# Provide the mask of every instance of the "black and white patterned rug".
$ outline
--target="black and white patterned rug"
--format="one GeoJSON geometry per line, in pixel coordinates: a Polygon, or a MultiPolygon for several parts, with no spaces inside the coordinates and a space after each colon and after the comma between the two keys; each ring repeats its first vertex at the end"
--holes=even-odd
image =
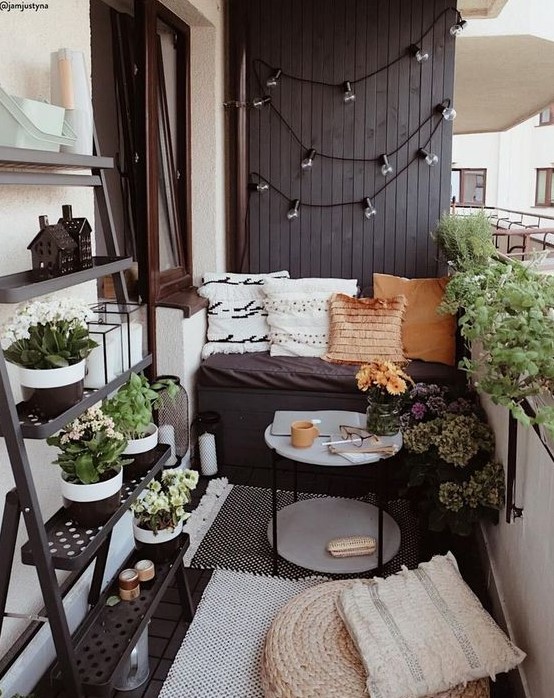
{"type": "MultiPolygon", "coordinates": [[[[202,500],[185,525],[185,531],[190,534],[191,544],[184,561],[187,566],[206,569],[224,569],[254,573],[268,576],[272,574],[272,551],[267,539],[268,523],[271,517],[271,489],[228,484],[226,477],[211,481],[202,500]]],[[[401,533],[401,545],[398,553],[384,567],[383,574],[388,575],[399,571],[402,567],[415,568],[418,564],[419,535],[417,521],[405,500],[393,500],[388,503],[386,509],[397,522],[401,533]]],[[[313,576],[314,572],[279,558],[279,578],[298,579],[313,576]]],[[[293,493],[279,490],[278,495],[278,509],[293,503],[293,493]]],[[[325,578],[371,577],[372,571],[365,573],[332,575],[326,574],[325,578]]],[[[325,495],[298,493],[298,499],[309,499],[325,495]]],[[[376,504],[375,496],[371,493],[360,499],[371,504],[376,504]]]]}

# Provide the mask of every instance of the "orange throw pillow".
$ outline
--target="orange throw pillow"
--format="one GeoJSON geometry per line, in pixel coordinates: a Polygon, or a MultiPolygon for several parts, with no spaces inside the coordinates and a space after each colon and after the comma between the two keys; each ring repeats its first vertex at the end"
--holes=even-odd
{"type": "Polygon", "coordinates": [[[455,365],[456,339],[456,317],[437,313],[437,309],[443,299],[444,291],[449,281],[448,277],[436,278],[409,279],[390,275],[374,273],[373,278],[374,298],[388,298],[402,294],[408,300],[402,328],[402,337],[406,358],[446,364],[451,366],[455,365]]]}
{"type": "Polygon", "coordinates": [[[386,299],[364,298],[356,298],[336,292],[331,298],[329,304],[330,320],[328,352],[321,358],[331,363],[348,364],[358,364],[381,358],[392,361],[404,361],[401,331],[406,302],[404,295],[386,299]]]}

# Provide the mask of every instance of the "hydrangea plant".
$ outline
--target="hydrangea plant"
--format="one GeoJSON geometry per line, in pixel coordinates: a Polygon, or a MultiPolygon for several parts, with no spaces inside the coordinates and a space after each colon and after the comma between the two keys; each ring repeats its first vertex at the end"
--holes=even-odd
{"type": "Polygon", "coordinates": [[[84,301],[70,298],[48,298],[30,302],[19,307],[15,314],[3,329],[2,346],[6,360],[22,367],[36,369],[48,369],[64,367],[77,363],[86,358],[97,345],[89,336],[87,321],[93,320],[93,313],[84,301]]]}
{"type": "Polygon", "coordinates": [[[493,459],[494,437],[474,394],[455,395],[452,390],[444,386],[417,384],[410,392],[410,402],[401,420],[403,434],[408,494],[416,502],[421,513],[426,515],[430,530],[440,531],[446,528],[457,534],[466,535],[470,533],[475,522],[482,518],[496,519],[504,503],[504,473],[502,465],[493,459]]]}
{"type": "Polygon", "coordinates": [[[151,481],[145,489],[145,493],[135,502],[131,505],[131,509],[139,526],[157,534],[159,530],[173,529],[181,522],[185,520],[191,515],[185,511],[185,505],[191,501],[191,491],[196,487],[198,480],[198,472],[188,469],[182,470],[170,469],[163,472],[160,479],[151,481]]]}

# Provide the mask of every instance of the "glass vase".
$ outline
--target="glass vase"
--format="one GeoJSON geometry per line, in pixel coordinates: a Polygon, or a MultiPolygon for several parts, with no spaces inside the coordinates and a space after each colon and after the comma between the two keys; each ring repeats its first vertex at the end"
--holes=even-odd
{"type": "Polygon", "coordinates": [[[400,420],[401,408],[399,404],[395,403],[384,403],[368,400],[368,405],[366,411],[366,425],[369,432],[378,436],[391,436],[400,431],[400,420]]]}

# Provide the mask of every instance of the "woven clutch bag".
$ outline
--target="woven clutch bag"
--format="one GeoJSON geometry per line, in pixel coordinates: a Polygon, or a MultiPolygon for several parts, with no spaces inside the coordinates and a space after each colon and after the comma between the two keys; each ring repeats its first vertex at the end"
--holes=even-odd
{"type": "Polygon", "coordinates": [[[330,540],[327,544],[327,551],[334,557],[344,557],[365,555],[369,555],[375,552],[376,548],[376,542],[375,538],[368,536],[349,536],[330,540]]]}

